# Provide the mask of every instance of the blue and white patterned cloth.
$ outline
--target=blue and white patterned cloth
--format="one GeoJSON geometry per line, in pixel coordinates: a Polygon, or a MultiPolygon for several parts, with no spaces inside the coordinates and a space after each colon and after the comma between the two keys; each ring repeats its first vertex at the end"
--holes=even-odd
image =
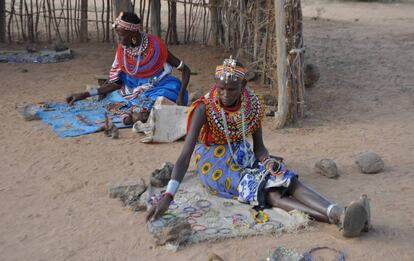
{"type": "Polygon", "coordinates": [[[258,205],[258,189],[260,184],[267,178],[265,189],[273,187],[289,187],[291,178],[297,176],[294,172],[287,169],[282,162],[281,167],[277,173],[270,175],[261,162],[257,161],[249,143],[240,141],[230,143],[234,156],[234,160],[228,144],[208,146],[200,143],[196,145],[195,154],[196,164],[200,180],[204,185],[212,194],[227,198],[232,198],[255,206],[258,205]]]}

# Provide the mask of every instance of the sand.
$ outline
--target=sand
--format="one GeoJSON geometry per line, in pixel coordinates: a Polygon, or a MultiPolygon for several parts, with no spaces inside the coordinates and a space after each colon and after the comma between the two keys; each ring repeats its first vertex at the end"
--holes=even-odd
{"type": "MultiPolygon", "coordinates": [[[[0,64],[1,89],[0,154],[0,260],[207,260],[208,253],[214,252],[227,260],[256,260],[266,258],[271,250],[279,246],[291,247],[303,251],[315,246],[330,246],[344,251],[348,260],[413,260],[414,252],[414,178],[414,75],[412,71],[414,62],[414,5],[410,2],[395,4],[303,1],[306,61],[317,65],[321,72],[320,82],[307,91],[308,116],[298,127],[279,130],[272,129],[272,118],[267,118],[263,128],[266,145],[272,153],[283,156],[290,167],[299,173],[301,179],[340,204],[346,204],[366,192],[371,199],[374,230],[359,238],[351,239],[342,238],[333,225],[314,224],[311,231],[274,237],[268,236],[204,243],[186,248],[176,253],[160,248],[153,248],[150,235],[145,231],[144,213],[135,213],[123,208],[119,202],[108,197],[107,185],[128,176],[142,176],[147,180],[151,171],[166,161],[175,161],[184,143],[151,145],[137,142],[143,137],[128,130],[121,130],[120,140],[106,139],[102,133],[73,138],[58,138],[49,127],[40,122],[23,122],[13,108],[18,101],[34,102],[62,100],[66,94],[82,90],[86,84],[94,82],[93,75],[106,72],[113,59],[114,46],[110,44],[71,45],[76,55],[75,59],[65,63],[43,65],[21,64],[0,64]],[[354,163],[354,155],[370,149],[382,156],[386,166],[384,172],[374,175],[362,175],[354,163]],[[341,175],[336,181],[313,173],[314,163],[323,158],[335,159],[341,175]]],[[[171,47],[172,52],[187,62],[198,74],[191,78],[190,90],[208,90],[212,81],[213,67],[227,54],[215,48],[194,45],[171,47]]],[[[2,45],[2,49],[11,47],[2,45]]]]}

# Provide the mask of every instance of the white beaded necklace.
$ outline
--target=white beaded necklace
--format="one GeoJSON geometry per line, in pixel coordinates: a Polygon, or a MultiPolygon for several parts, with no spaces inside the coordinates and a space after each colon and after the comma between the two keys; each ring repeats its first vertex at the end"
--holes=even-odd
{"type": "Polygon", "coordinates": [[[144,40],[141,34],[141,41],[140,46],[138,50],[137,56],[138,56],[136,64],[134,67],[133,73],[132,71],[131,73],[128,69],[126,61],[126,53],[127,51],[125,46],[123,46],[123,59],[124,67],[127,73],[131,75],[135,75],[138,72],[139,68],[139,64],[141,59],[141,55],[143,51],[143,44],[144,40]]]}

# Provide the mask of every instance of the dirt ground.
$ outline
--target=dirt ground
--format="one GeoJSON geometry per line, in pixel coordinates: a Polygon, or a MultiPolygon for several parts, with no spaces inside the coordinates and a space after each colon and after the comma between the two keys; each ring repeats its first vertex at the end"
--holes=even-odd
{"type": "MultiPolygon", "coordinates": [[[[371,199],[374,230],[359,238],[343,239],[333,225],[314,224],[310,231],[273,237],[242,238],[213,243],[204,243],[186,248],[176,253],[160,248],[153,248],[150,236],[145,230],[144,213],[135,213],[123,208],[119,201],[108,198],[107,185],[128,176],[141,176],[148,180],[149,173],[165,161],[175,161],[183,143],[151,145],[138,143],[140,136],[123,129],[119,140],[106,139],[102,133],[73,138],[59,138],[42,122],[25,122],[17,116],[14,107],[18,101],[32,102],[62,100],[66,94],[82,90],[86,84],[94,82],[93,75],[105,73],[112,62],[115,47],[107,44],[72,45],[77,57],[70,62],[48,65],[0,64],[1,89],[0,102],[0,145],[0,260],[207,260],[208,253],[213,252],[228,260],[264,260],[277,245],[304,251],[314,246],[330,246],[344,251],[348,260],[414,260],[414,181],[413,177],[414,161],[414,5],[410,2],[395,4],[303,1],[306,60],[320,67],[321,80],[307,92],[308,117],[296,128],[273,130],[271,118],[267,118],[264,127],[265,144],[272,153],[283,156],[290,167],[299,173],[301,179],[332,199],[344,205],[366,192],[371,199]],[[386,163],[385,171],[375,175],[360,174],[354,162],[354,155],[370,149],[381,155],[386,163]],[[315,174],[312,169],[315,162],[323,157],[336,160],[341,175],[339,179],[333,180],[315,174]]],[[[190,90],[201,89],[205,91],[211,86],[213,68],[227,54],[213,48],[198,46],[175,46],[170,49],[199,74],[191,78],[190,90]]]]}

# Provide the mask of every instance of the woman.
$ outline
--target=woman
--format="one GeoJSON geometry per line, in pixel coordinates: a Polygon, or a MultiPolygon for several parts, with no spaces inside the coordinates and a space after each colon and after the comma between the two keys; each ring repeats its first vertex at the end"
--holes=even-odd
{"type": "Polygon", "coordinates": [[[139,120],[145,122],[154,103],[157,97],[162,96],[167,98],[175,102],[179,105],[187,105],[188,99],[188,94],[186,90],[189,81],[190,73],[190,69],[169,51],[164,43],[157,37],[140,31],[141,21],[135,13],[124,12],[120,14],[113,25],[119,41],[114,61],[109,74],[109,81],[99,89],[86,92],[71,94],[65,100],[71,105],[75,102],[91,96],[107,94],[116,90],[120,90],[119,94],[128,102],[128,106],[133,113],[124,115],[124,121],[127,125],[139,120]],[[172,66],[182,71],[182,83],[177,79],[170,75],[172,70],[172,66]]]}
{"type": "Polygon", "coordinates": [[[338,206],[299,181],[295,173],[287,169],[283,163],[271,158],[263,142],[261,124],[264,114],[264,109],[261,99],[246,87],[245,70],[235,59],[225,59],[222,66],[217,66],[215,76],[215,85],[209,93],[192,104],[189,113],[187,128],[188,132],[184,147],[173,169],[172,177],[162,198],[157,205],[152,207],[147,214],[147,220],[154,220],[164,213],[168,208],[188,168],[190,159],[194,149],[198,174],[202,183],[214,195],[237,199],[242,202],[251,204],[260,209],[267,207],[278,207],[289,211],[295,209],[305,212],[318,221],[339,224],[343,227],[343,235],[349,237],[358,236],[361,231],[368,228],[368,221],[369,205],[365,197],[358,202],[351,203],[346,210],[338,206]],[[253,150],[246,139],[248,134],[252,134],[253,144],[253,150]]]}

